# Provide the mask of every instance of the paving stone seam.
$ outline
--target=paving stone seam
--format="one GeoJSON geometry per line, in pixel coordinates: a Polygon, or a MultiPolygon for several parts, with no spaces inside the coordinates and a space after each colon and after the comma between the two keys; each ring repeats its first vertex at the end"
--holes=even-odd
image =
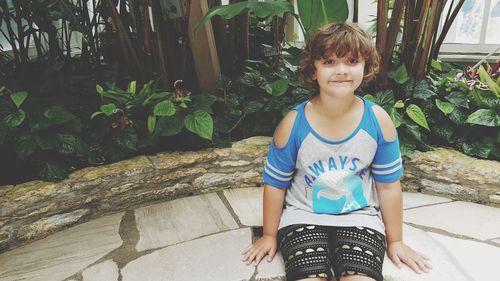
{"type": "Polygon", "coordinates": [[[486,244],[500,248],[500,244],[490,241],[491,239],[486,240],[482,240],[472,237],[464,235],[449,232],[445,230],[433,227],[422,225],[412,223],[408,222],[404,222],[404,224],[417,228],[426,232],[430,232],[446,236],[463,240],[467,240],[481,243],[486,244]]]}
{"type": "Polygon", "coordinates": [[[70,276],[67,280],[83,281],[83,271],[84,271],[96,265],[109,260],[113,261],[118,267],[118,281],[122,281],[122,277],[121,270],[129,263],[151,252],[150,250],[139,252],[136,250],[136,246],[139,240],[139,231],[136,223],[134,210],[127,210],[120,223],[119,229],[119,233],[122,243],[119,247],[113,250],[91,264],[88,265],[72,276],[70,276]]]}
{"type": "Polygon", "coordinates": [[[239,228],[248,227],[250,227],[242,224],[238,216],[235,211],[232,207],[229,201],[225,196],[223,190],[219,191],[216,192],[216,193],[221,200],[225,206],[227,210],[228,210],[232,217],[236,222],[239,228]]]}
{"type": "MultiPolygon", "coordinates": [[[[457,202],[460,200],[450,200],[452,201],[443,202],[431,203],[423,205],[421,205],[413,207],[405,208],[403,211],[416,209],[424,207],[428,207],[433,206],[447,204],[455,202],[457,202]]],[[[449,197],[448,199],[450,199],[449,197]]]]}
{"type": "Polygon", "coordinates": [[[255,281],[256,279],[256,277],[258,273],[258,267],[254,267],[254,271],[252,275],[249,279],[244,279],[247,281],[255,281]]]}

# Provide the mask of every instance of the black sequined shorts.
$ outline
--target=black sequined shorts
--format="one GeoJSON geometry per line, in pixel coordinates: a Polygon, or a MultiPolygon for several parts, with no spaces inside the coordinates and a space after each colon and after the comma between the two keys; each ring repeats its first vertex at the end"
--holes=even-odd
{"type": "Polygon", "coordinates": [[[371,277],[378,281],[383,280],[382,271],[383,260],[386,247],[385,236],[374,229],[363,227],[342,227],[307,225],[290,225],[279,230],[278,235],[279,246],[285,263],[286,280],[295,280],[316,277],[332,278],[332,269],[335,277],[347,275],[359,275],[371,277]]]}

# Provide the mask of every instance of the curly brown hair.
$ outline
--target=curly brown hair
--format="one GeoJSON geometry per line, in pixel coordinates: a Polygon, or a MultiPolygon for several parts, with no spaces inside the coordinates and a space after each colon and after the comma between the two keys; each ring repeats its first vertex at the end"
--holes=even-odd
{"type": "Polygon", "coordinates": [[[309,39],[299,61],[299,78],[300,82],[309,88],[319,89],[318,82],[311,79],[315,71],[314,61],[320,59],[329,57],[333,54],[340,58],[350,53],[354,59],[364,58],[365,63],[363,85],[372,80],[378,71],[380,58],[378,53],[374,45],[371,40],[369,33],[355,23],[332,23],[319,28],[309,39]]]}

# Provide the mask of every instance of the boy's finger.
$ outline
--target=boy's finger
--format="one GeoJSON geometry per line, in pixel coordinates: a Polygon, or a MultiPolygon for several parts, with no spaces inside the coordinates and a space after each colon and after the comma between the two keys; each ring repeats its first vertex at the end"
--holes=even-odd
{"type": "Polygon", "coordinates": [[[392,262],[399,268],[401,268],[402,264],[401,266],[401,261],[397,255],[392,255],[391,258],[392,262]]]}
{"type": "Polygon", "coordinates": [[[253,246],[253,245],[254,244],[250,245],[241,253],[244,254],[250,250],[253,246]]]}
{"type": "Polygon", "coordinates": [[[421,274],[422,273],[415,261],[414,261],[410,259],[406,259],[404,260],[405,264],[406,264],[418,274],[421,274]]]}
{"type": "Polygon", "coordinates": [[[268,254],[268,259],[266,259],[270,262],[272,261],[276,253],[276,249],[271,249],[268,254]]]}
{"type": "Polygon", "coordinates": [[[433,268],[432,264],[428,261],[424,260],[424,263],[427,268],[432,269],[433,268]]]}
{"type": "Polygon", "coordinates": [[[415,250],[416,253],[426,260],[429,260],[430,262],[431,258],[430,257],[420,252],[416,251],[415,250]]]}
{"type": "Polygon", "coordinates": [[[261,255],[260,253],[258,256],[257,254],[254,264],[254,266],[258,266],[258,265],[262,259],[263,257],[262,253],[261,255]]]}
{"type": "Polygon", "coordinates": [[[420,269],[421,270],[427,273],[429,272],[429,270],[426,266],[423,260],[421,261],[416,262],[420,269]]]}

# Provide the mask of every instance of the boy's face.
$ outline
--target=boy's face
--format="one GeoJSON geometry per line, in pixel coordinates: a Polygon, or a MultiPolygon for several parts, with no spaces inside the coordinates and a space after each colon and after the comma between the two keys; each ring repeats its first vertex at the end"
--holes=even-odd
{"type": "Polygon", "coordinates": [[[318,59],[314,61],[315,70],[312,79],[317,81],[319,86],[320,94],[332,95],[336,97],[340,97],[348,95],[353,95],[355,90],[359,87],[363,79],[365,62],[362,58],[354,58],[349,54],[341,58],[336,57],[333,53],[330,57],[318,59]]]}

